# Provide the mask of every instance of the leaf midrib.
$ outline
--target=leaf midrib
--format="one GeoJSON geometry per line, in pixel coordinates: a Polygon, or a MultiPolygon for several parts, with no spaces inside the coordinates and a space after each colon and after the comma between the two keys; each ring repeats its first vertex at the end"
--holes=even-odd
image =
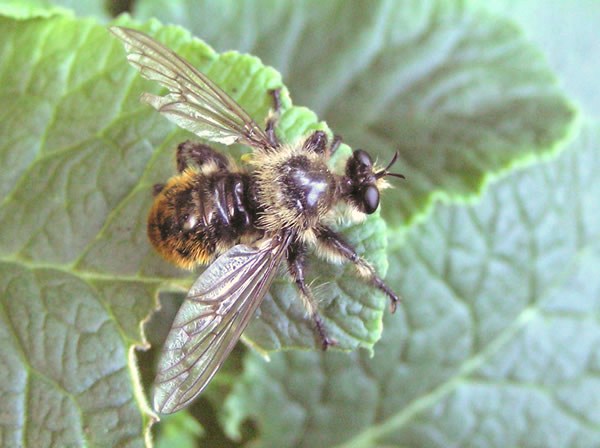
{"type": "Polygon", "coordinates": [[[588,240],[588,245],[579,248],[573,255],[569,263],[565,265],[565,269],[554,277],[554,281],[548,287],[534,305],[526,307],[517,315],[512,324],[508,326],[486,345],[485,349],[474,354],[465,360],[456,373],[434,388],[427,394],[413,400],[399,412],[390,416],[380,423],[368,427],[355,435],[349,440],[335,446],[335,448],[363,448],[371,446],[387,435],[393,433],[406,424],[416,415],[434,406],[444,397],[454,391],[459,385],[463,384],[465,379],[488,361],[519,334],[520,330],[528,323],[546,313],[540,307],[547,297],[551,296],[553,292],[559,289],[585,257],[591,256],[595,247],[600,246],[600,235],[596,235],[597,241],[588,240]]]}

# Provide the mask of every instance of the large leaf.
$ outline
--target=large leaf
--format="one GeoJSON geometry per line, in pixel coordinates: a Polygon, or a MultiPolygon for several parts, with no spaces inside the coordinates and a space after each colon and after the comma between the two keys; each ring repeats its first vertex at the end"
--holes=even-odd
{"type": "MultiPolygon", "coordinates": [[[[0,264],[0,366],[1,443],[5,445],[141,445],[146,417],[130,347],[142,341],[138,325],[151,309],[159,284],[188,285],[190,280],[158,259],[147,246],[144,226],[151,185],[172,175],[172,149],[181,140],[189,137],[137,102],[140,91],[154,88],[127,68],[121,46],[93,23],[67,19],[35,20],[21,22],[0,21],[0,92],[4,107],[0,124],[0,199],[0,264]]],[[[440,146],[457,141],[452,154],[444,148],[439,159],[430,143],[417,155],[425,173],[442,173],[423,194],[417,170],[412,170],[406,186],[409,198],[427,199],[387,214],[394,219],[415,216],[436,192],[474,192],[481,186],[482,172],[493,172],[535,153],[547,153],[566,133],[574,112],[557,90],[539,55],[512,26],[478,11],[469,2],[405,3],[401,11],[394,1],[364,11],[354,5],[340,14],[338,2],[301,3],[269,2],[263,10],[248,2],[241,18],[231,2],[214,4],[234,17],[229,21],[214,13],[207,24],[223,36],[251,36],[247,47],[271,64],[269,53],[284,59],[284,79],[290,79],[295,102],[320,108],[353,145],[344,128],[356,124],[356,131],[379,120],[346,120],[355,100],[365,101],[375,117],[398,112],[406,126],[433,137],[440,146]],[[445,109],[419,107],[419,95],[429,98],[444,92],[444,77],[424,76],[414,70],[440,60],[440,75],[451,74],[456,65],[468,74],[471,66],[480,68],[477,92],[460,87],[457,101],[463,106],[490,81],[496,89],[504,88],[506,69],[531,67],[532,82],[526,110],[539,112],[523,114],[513,105],[495,122],[478,122],[475,108],[456,127],[445,109]],[[336,82],[361,79],[383,96],[381,75],[390,72],[406,86],[406,73],[398,78],[395,70],[406,65],[422,88],[391,96],[405,111],[359,96],[354,83],[339,93],[336,82]],[[462,157],[474,147],[479,155],[482,147],[491,152],[475,171],[464,169],[462,157]],[[507,65],[486,62],[488,43],[491,49],[506,48],[507,65]],[[480,128],[484,130],[466,144],[456,133],[480,128]],[[410,115],[414,108],[432,113],[420,122],[410,115]],[[371,42],[371,57],[353,43],[371,42]],[[451,52],[431,53],[447,40],[451,52]],[[475,58],[462,67],[460,55],[475,58]],[[333,36],[336,44],[326,45],[325,35],[333,36]],[[353,70],[363,67],[364,80],[353,70]],[[302,52],[289,44],[303,43],[302,52]],[[395,55],[409,55],[406,63],[395,55]]],[[[426,362],[434,347],[422,330],[410,352],[421,364],[406,387],[403,380],[382,391],[390,401],[374,415],[359,375],[356,383],[340,382],[323,383],[322,359],[305,353],[307,365],[297,364],[297,376],[282,366],[309,399],[316,394],[308,386],[323,384],[322,396],[342,399],[331,415],[344,416],[353,423],[352,429],[330,420],[330,433],[362,431],[366,438],[384,433],[387,427],[366,430],[371,423],[398,413],[392,397],[440,367],[426,362]]],[[[252,59],[233,54],[219,56],[177,29],[162,30],[156,23],[146,27],[197,65],[206,67],[260,122],[271,104],[264,90],[280,84],[279,76],[252,59]]],[[[329,282],[322,291],[328,323],[345,347],[368,346],[378,338],[385,301],[381,297],[363,298],[366,289],[343,270],[318,264],[311,269],[321,282],[329,282]]],[[[262,310],[262,317],[249,333],[262,348],[315,345],[311,327],[288,284],[280,280],[262,310]]],[[[365,226],[353,227],[348,235],[381,269],[385,268],[383,223],[377,216],[365,226]]],[[[291,138],[317,125],[315,117],[305,110],[290,108],[284,116],[281,133],[291,138]]],[[[387,321],[389,334],[379,356],[394,356],[396,348],[389,339],[409,340],[404,315],[387,321]]],[[[279,408],[277,417],[305,415],[313,422],[327,415],[328,407],[312,415],[288,400],[289,408],[279,408]]],[[[434,403],[425,390],[438,390],[428,381],[412,395],[417,403],[434,403]]],[[[373,375],[366,389],[376,391],[396,366],[373,375]]],[[[176,5],[190,17],[198,17],[202,4],[191,9],[178,0],[165,6],[164,12],[176,5]]],[[[402,150],[412,155],[415,138],[402,127],[396,138],[409,144],[402,150]]],[[[447,363],[441,363],[439,389],[453,391],[454,382],[445,380],[447,363]]],[[[427,327],[446,336],[444,320],[430,320],[427,327]]],[[[419,404],[398,415],[403,422],[420,412],[419,404]]],[[[41,12],[16,9],[22,18],[52,15],[41,12]]],[[[341,364],[341,378],[361,373],[351,366],[341,364]]],[[[261,440],[280,440],[276,424],[261,440]]],[[[502,402],[509,408],[523,399],[516,393],[502,402]]],[[[395,146],[386,140],[381,155],[395,146]]],[[[393,209],[393,197],[387,196],[388,209],[393,209]]],[[[343,362],[348,355],[331,356],[343,362]]],[[[261,382],[255,394],[265,392],[261,382]]],[[[262,363],[254,372],[263,375],[262,363]]],[[[400,426],[390,419],[390,429],[400,426]]],[[[264,427],[272,423],[260,417],[264,427]]],[[[393,233],[392,242],[403,236],[393,233]]],[[[589,392],[588,381],[581,388],[589,392]]]]}
{"type": "MultiPolygon", "coordinates": [[[[95,22],[58,16],[27,20],[0,19],[0,98],[4,106],[0,126],[0,228],[0,378],[2,446],[92,445],[142,445],[149,416],[134,363],[133,346],[144,343],[139,324],[153,310],[158,289],[188,286],[194,278],[168,265],[153,252],[146,239],[145,224],[153,184],[165,180],[174,173],[174,146],[190,136],[138,101],[141,91],[158,91],[158,87],[143,80],[127,63],[121,43],[95,22]]],[[[189,59],[232,94],[260,124],[264,121],[272,101],[266,90],[281,86],[280,74],[262,65],[256,58],[235,53],[218,54],[178,28],[163,28],[155,21],[143,27],[189,59]]],[[[379,338],[386,301],[380,294],[371,294],[350,270],[316,263],[310,278],[326,284],[327,298],[322,305],[327,326],[342,348],[369,347],[379,338]]],[[[247,339],[262,349],[320,346],[294,290],[284,279],[277,281],[247,339]]],[[[386,224],[375,214],[364,225],[348,228],[346,234],[380,271],[385,271],[386,224]]],[[[284,110],[279,131],[282,137],[292,140],[315,128],[325,128],[308,109],[292,107],[287,91],[283,91],[284,110]]],[[[348,147],[341,148],[340,155],[348,154],[348,147]]]]}
{"type": "Polygon", "coordinates": [[[549,65],[559,76],[566,90],[582,107],[584,111],[593,116],[600,116],[600,91],[597,87],[597,79],[600,72],[600,59],[596,56],[598,52],[598,40],[597,25],[600,21],[600,2],[593,0],[580,0],[573,2],[534,0],[492,0],[485,3],[487,7],[509,16],[524,27],[527,36],[541,48],[548,59],[549,65]]]}
{"type": "Polygon", "coordinates": [[[486,13],[474,2],[459,0],[423,0],[365,2],[340,0],[309,0],[301,2],[275,2],[268,0],[185,0],[174,2],[167,0],[138,0],[133,11],[137,17],[158,17],[165,22],[181,24],[220,50],[233,49],[251,52],[280,71],[296,102],[314,110],[353,147],[367,148],[387,160],[398,147],[401,155],[397,169],[407,175],[408,183],[386,195],[383,214],[394,225],[406,224],[424,211],[436,196],[460,197],[478,192],[489,175],[525,161],[533,154],[549,153],[568,134],[575,112],[560,90],[542,55],[512,22],[486,13]]]}
{"type": "Polygon", "coordinates": [[[595,123],[558,160],[514,174],[491,188],[478,205],[470,207],[439,206],[428,221],[408,232],[405,245],[392,253],[390,277],[406,298],[402,315],[385,318],[386,329],[372,359],[365,353],[288,353],[274,355],[270,364],[255,356],[248,356],[244,377],[226,404],[228,429],[233,435],[240,420],[251,416],[257,423],[260,435],[252,446],[361,447],[386,446],[587,447],[600,445],[600,363],[600,208],[599,152],[600,124],[595,123]]]}

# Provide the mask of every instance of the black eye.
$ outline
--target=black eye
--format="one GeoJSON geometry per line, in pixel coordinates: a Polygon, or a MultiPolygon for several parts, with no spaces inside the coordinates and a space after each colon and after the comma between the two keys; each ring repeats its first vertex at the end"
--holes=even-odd
{"type": "Polygon", "coordinates": [[[379,190],[373,185],[368,185],[364,190],[362,196],[362,201],[365,214],[371,214],[376,211],[378,207],[380,198],[379,190]]]}
{"type": "Polygon", "coordinates": [[[371,157],[366,151],[358,149],[353,152],[353,156],[356,161],[361,165],[367,167],[371,167],[372,165],[372,161],[371,157]]]}

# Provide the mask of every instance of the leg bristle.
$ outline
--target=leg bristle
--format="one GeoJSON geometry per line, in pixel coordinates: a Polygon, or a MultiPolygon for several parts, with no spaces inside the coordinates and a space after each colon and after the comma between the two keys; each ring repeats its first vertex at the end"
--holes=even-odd
{"type": "Polygon", "coordinates": [[[291,245],[288,250],[287,260],[288,264],[288,270],[296,285],[305,308],[307,309],[313,321],[320,340],[322,349],[325,350],[331,346],[337,345],[337,341],[329,336],[325,325],[322,318],[318,312],[318,308],[309,286],[305,283],[304,272],[306,265],[306,250],[302,244],[298,242],[291,245]]]}
{"type": "Polygon", "coordinates": [[[319,242],[325,246],[326,250],[346,259],[355,265],[360,275],[368,281],[374,286],[386,294],[390,300],[390,309],[393,314],[400,299],[398,295],[393,292],[391,288],[379,277],[371,265],[364,259],[358,255],[353,247],[343,239],[341,235],[326,227],[324,227],[318,230],[317,237],[319,242]]]}

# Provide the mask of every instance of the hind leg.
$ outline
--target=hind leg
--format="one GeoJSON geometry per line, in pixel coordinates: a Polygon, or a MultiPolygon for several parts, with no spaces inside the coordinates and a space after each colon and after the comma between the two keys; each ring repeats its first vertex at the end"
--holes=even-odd
{"type": "Polygon", "coordinates": [[[178,145],[176,154],[177,168],[178,172],[183,172],[189,165],[200,167],[208,163],[213,163],[221,170],[227,170],[229,167],[229,162],[227,157],[205,144],[188,140],[178,145]]]}

